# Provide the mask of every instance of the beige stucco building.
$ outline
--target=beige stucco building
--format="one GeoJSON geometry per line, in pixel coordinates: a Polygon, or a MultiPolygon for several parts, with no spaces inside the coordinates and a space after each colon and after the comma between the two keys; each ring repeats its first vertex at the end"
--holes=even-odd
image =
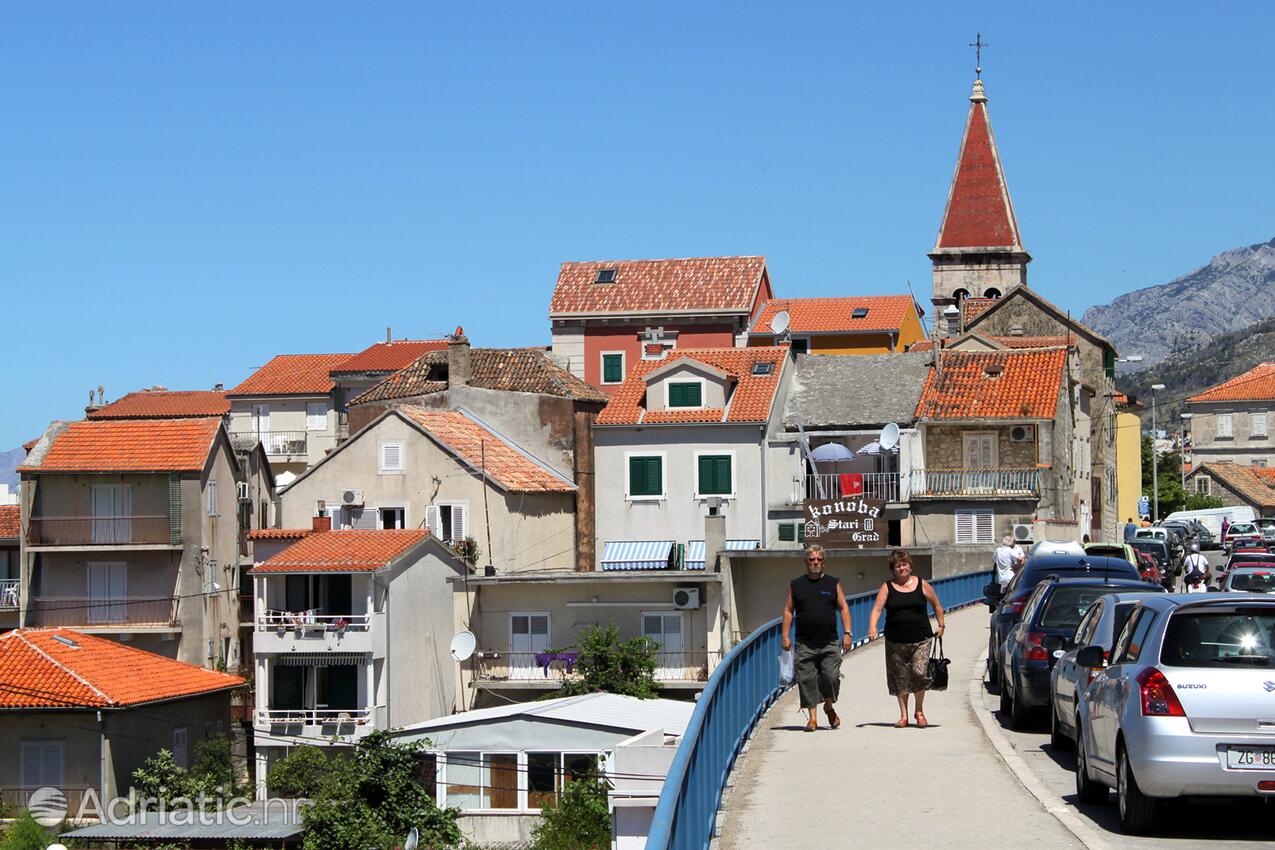
{"type": "Polygon", "coordinates": [[[1219,462],[1250,466],[1275,466],[1275,440],[1271,435],[1271,417],[1275,410],[1275,363],[1264,363],[1232,379],[1189,398],[1191,450],[1195,464],[1219,462]]]}

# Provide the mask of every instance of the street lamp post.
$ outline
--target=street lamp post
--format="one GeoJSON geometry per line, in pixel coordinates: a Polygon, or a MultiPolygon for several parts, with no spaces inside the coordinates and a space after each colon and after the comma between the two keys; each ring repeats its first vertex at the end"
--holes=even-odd
{"type": "Polygon", "coordinates": [[[1182,442],[1181,457],[1181,485],[1185,494],[1186,488],[1185,478],[1187,459],[1187,447],[1188,443],[1187,430],[1191,423],[1192,413],[1184,413],[1180,415],[1183,422],[1182,442]]]}
{"type": "Polygon", "coordinates": [[[1158,474],[1158,454],[1156,446],[1157,437],[1156,406],[1156,392],[1165,389],[1165,384],[1155,384],[1150,387],[1152,395],[1152,425],[1153,461],[1153,512],[1152,519],[1153,523],[1159,522],[1158,474]]]}

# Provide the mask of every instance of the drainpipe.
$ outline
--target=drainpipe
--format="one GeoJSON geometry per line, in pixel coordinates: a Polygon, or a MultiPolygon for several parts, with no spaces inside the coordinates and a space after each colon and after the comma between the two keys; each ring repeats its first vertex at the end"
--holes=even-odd
{"type": "Polygon", "coordinates": [[[105,805],[107,801],[106,780],[107,748],[105,715],[101,710],[96,712],[100,730],[99,735],[99,804],[105,805]]]}
{"type": "MultiPolygon", "coordinates": [[[[386,698],[386,724],[389,725],[389,713],[392,679],[390,672],[389,656],[390,634],[390,620],[391,598],[389,594],[389,586],[380,582],[373,573],[369,579],[374,588],[378,586],[384,589],[385,595],[385,631],[386,655],[383,661],[383,667],[382,674],[385,679],[386,698]]],[[[372,692],[369,696],[372,704],[373,715],[375,719],[376,695],[372,692]]],[[[373,654],[372,666],[373,672],[373,689],[375,686],[375,655],[373,654]]],[[[375,593],[375,588],[370,595],[374,609],[375,593]]],[[[371,622],[371,612],[369,612],[369,622],[371,622]]]]}
{"type": "Polygon", "coordinates": [[[763,425],[759,427],[761,438],[760,442],[761,518],[760,541],[763,548],[767,546],[767,528],[768,506],[767,495],[766,440],[767,426],[763,425]]]}

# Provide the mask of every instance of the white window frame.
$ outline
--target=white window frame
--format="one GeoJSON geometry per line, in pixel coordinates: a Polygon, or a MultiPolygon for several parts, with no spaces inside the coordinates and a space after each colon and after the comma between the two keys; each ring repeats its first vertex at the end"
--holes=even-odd
{"type": "Polygon", "coordinates": [[[376,521],[378,529],[384,529],[383,520],[381,513],[381,509],[396,509],[403,511],[403,529],[409,529],[412,527],[410,523],[410,512],[409,507],[406,503],[396,502],[384,503],[386,502],[377,502],[372,506],[376,513],[376,521]]]}
{"type": "Polygon", "coordinates": [[[1211,495],[1211,480],[1210,476],[1204,475],[1198,475],[1195,480],[1195,494],[1211,495]]]}
{"type": "MultiPolygon", "coordinates": [[[[508,654],[512,657],[515,652],[513,647],[514,639],[513,621],[515,617],[528,617],[528,641],[531,642],[531,637],[533,633],[531,629],[531,617],[544,617],[546,622],[546,630],[545,634],[547,645],[546,651],[553,646],[553,620],[552,613],[548,611],[523,611],[510,611],[507,618],[508,654]]],[[[510,665],[512,669],[513,664],[511,659],[510,665]]]]}
{"type": "Polygon", "coordinates": [[[627,375],[627,355],[625,351],[621,350],[610,350],[599,352],[599,380],[600,384],[611,386],[617,386],[623,383],[627,375]],[[621,359],[621,377],[619,381],[607,381],[605,378],[605,361],[606,357],[612,355],[619,355],[621,359]]]}
{"type": "Polygon", "coordinates": [[[327,424],[329,409],[327,402],[306,402],[306,431],[323,431],[327,429],[327,424]],[[316,415],[311,411],[316,407],[321,408],[321,412],[316,415]]]}
{"type": "Polygon", "coordinates": [[[963,508],[954,510],[954,544],[959,545],[986,545],[994,543],[995,535],[995,511],[990,508],[963,508]],[[961,528],[961,517],[971,517],[973,525],[971,535],[966,539],[962,539],[961,528]],[[979,517],[984,515],[988,517],[986,536],[980,538],[979,529],[979,517]]]}
{"type": "Polygon", "coordinates": [[[693,451],[694,499],[699,500],[705,500],[710,498],[733,499],[737,497],[738,487],[737,464],[736,450],[732,449],[714,450],[697,450],[693,451]],[[729,455],[730,459],[732,488],[730,494],[704,494],[699,491],[699,458],[704,455],[715,456],[729,455]]]}
{"type": "Polygon", "coordinates": [[[206,489],[207,493],[207,514],[210,518],[219,516],[217,501],[217,483],[216,479],[209,479],[206,489]]]}
{"type": "Polygon", "coordinates": [[[451,529],[447,529],[448,534],[441,534],[442,529],[441,508],[446,507],[452,508],[459,507],[463,510],[461,541],[470,536],[470,506],[467,500],[443,500],[426,506],[426,526],[433,537],[441,542],[447,542],[449,539],[456,543],[456,538],[449,537],[451,529]]]}
{"type": "Polygon", "coordinates": [[[1216,415],[1216,438],[1221,439],[1233,439],[1233,423],[1232,414],[1228,413],[1220,413],[1216,415]]]}
{"type": "Polygon", "coordinates": [[[391,474],[400,475],[405,474],[405,440],[383,440],[378,443],[378,474],[391,474]],[[385,449],[392,446],[398,448],[398,463],[397,467],[386,466],[385,449]]]}
{"type": "Polygon", "coordinates": [[[706,409],[706,379],[696,376],[689,376],[685,377],[669,377],[663,380],[664,390],[664,410],[701,410],[706,409]],[[672,406],[669,402],[672,384],[689,384],[696,383],[700,385],[700,404],[696,406],[672,406]]]}
{"type": "Polygon", "coordinates": [[[1268,418],[1266,412],[1255,412],[1250,414],[1251,424],[1250,438],[1265,438],[1269,436],[1268,429],[1268,418]]]}
{"type": "Polygon", "coordinates": [[[643,501],[661,501],[666,499],[668,494],[668,473],[667,451],[625,451],[624,456],[623,473],[625,496],[626,501],[634,502],[643,501]],[[661,493],[657,495],[633,495],[630,491],[630,461],[631,457],[659,457],[661,461],[661,493]]]}
{"type": "MultiPolygon", "coordinates": [[[[515,772],[518,784],[515,807],[509,809],[503,808],[485,807],[461,809],[461,813],[525,813],[527,799],[526,752],[509,750],[456,750],[457,753],[471,752],[477,754],[479,759],[479,777],[488,757],[493,756],[514,756],[516,765],[515,772]]],[[[448,776],[448,769],[450,765],[450,751],[441,751],[436,753],[436,771],[440,777],[435,779],[438,806],[447,806],[447,796],[451,783],[448,776]]],[[[489,797],[490,787],[490,769],[486,780],[479,785],[479,800],[489,797]]],[[[562,753],[558,751],[558,776],[561,777],[562,753]]],[[[473,767],[466,763],[464,767],[473,767]]]]}

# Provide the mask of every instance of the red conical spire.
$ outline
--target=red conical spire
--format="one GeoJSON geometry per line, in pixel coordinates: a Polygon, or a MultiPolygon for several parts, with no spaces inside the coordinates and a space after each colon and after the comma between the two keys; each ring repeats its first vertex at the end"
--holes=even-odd
{"type": "Polygon", "coordinates": [[[1020,235],[987,112],[987,100],[981,80],[976,80],[970,97],[971,105],[956,168],[935,250],[952,249],[989,248],[1017,252],[1023,252],[1020,235]]]}

